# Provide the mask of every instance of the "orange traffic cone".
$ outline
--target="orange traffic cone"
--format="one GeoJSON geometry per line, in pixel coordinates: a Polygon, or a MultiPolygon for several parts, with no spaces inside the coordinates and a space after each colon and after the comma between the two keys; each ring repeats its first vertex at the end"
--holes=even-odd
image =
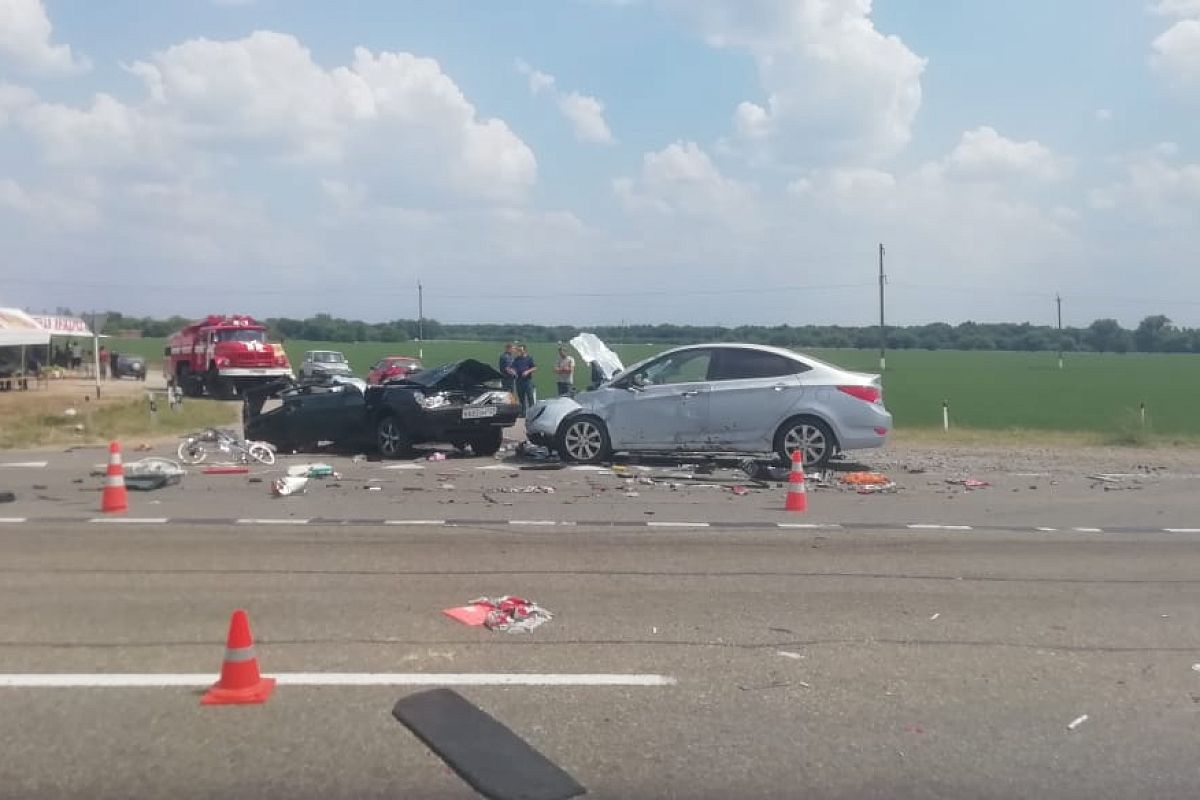
{"type": "Polygon", "coordinates": [[[807,508],[806,480],[802,463],[802,456],[800,451],[794,451],[792,455],[792,467],[789,477],[789,485],[785,508],[788,512],[805,512],[807,508]]]}
{"type": "Polygon", "coordinates": [[[277,682],[274,678],[264,678],[260,675],[247,616],[245,611],[239,609],[234,611],[231,618],[226,651],[221,670],[220,678],[204,695],[201,702],[205,705],[265,703],[277,682]]]}
{"type": "Polygon", "coordinates": [[[127,491],[124,480],[124,475],[119,442],[111,441],[109,450],[110,454],[102,497],[101,512],[106,513],[125,512],[128,508],[127,491]]]}

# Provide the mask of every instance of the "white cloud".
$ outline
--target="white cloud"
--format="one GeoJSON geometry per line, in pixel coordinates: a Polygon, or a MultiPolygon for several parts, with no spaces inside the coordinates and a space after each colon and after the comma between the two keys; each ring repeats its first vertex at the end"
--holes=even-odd
{"type": "Polygon", "coordinates": [[[1144,220],[1158,226],[1183,225],[1193,229],[1195,219],[1200,218],[1200,163],[1175,163],[1179,150],[1170,143],[1163,143],[1144,153],[1131,154],[1123,159],[1124,176],[1118,181],[1090,192],[1089,203],[1096,210],[1124,209],[1135,212],[1144,220]]]}
{"type": "Polygon", "coordinates": [[[84,57],[75,56],[68,44],[51,44],[52,26],[42,0],[0,0],[0,56],[6,57],[21,67],[34,72],[52,74],[73,74],[90,70],[90,62],[84,57]]]}
{"type": "Polygon", "coordinates": [[[559,108],[572,125],[577,139],[582,142],[600,144],[614,144],[614,138],[604,118],[604,104],[593,97],[574,92],[570,92],[559,97],[559,108]]]}
{"type": "Polygon", "coordinates": [[[1178,21],[1153,41],[1150,61],[1153,68],[1173,87],[1184,92],[1193,92],[1200,89],[1200,19],[1184,19],[1178,21]]]}
{"type": "Polygon", "coordinates": [[[37,95],[30,89],[12,84],[0,83],[0,129],[8,124],[9,120],[25,109],[37,103],[37,95]]]}
{"type": "Polygon", "coordinates": [[[1200,16],[1200,0],[1161,0],[1153,7],[1155,12],[1161,15],[1168,16],[1184,17],[1189,16],[1200,16]]]}
{"type": "Polygon", "coordinates": [[[945,168],[959,177],[991,179],[1022,175],[1045,181],[1057,180],[1064,176],[1066,164],[1054,155],[1048,148],[1036,141],[1020,142],[1006,138],[990,127],[983,126],[974,130],[964,132],[956,148],[943,162],[945,168]]]}
{"type": "Polygon", "coordinates": [[[98,94],[87,109],[41,102],[20,112],[21,124],[36,136],[48,160],[55,164],[100,167],[161,168],[176,164],[193,170],[249,155],[349,175],[383,195],[434,191],[507,202],[521,200],[536,179],[536,159],[527,145],[500,120],[482,117],[435,61],[406,53],[373,53],[359,47],[350,65],[327,70],[292,35],[260,31],[237,41],[189,40],[129,67],[146,85],[148,98],[129,106],[108,94],[98,94]]]}
{"type": "Polygon", "coordinates": [[[753,193],[750,187],[722,174],[705,151],[694,142],[677,141],[658,151],[644,154],[641,173],[637,179],[619,178],[613,182],[614,192],[626,209],[633,212],[652,211],[663,214],[698,217],[730,224],[744,218],[751,209],[753,193]]]}
{"type": "Polygon", "coordinates": [[[571,125],[576,139],[581,142],[606,145],[616,143],[604,116],[605,107],[603,102],[592,96],[575,91],[562,92],[557,89],[557,82],[554,76],[536,69],[519,58],[516,62],[517,71],[527,77],[531,93],[535,96],[549,92],[554,98],[559,110],[571,125]]]}
{"type": "Polygon", "coordinates": [[[831,153],[870,158],[886,157],[902,149],[911,139],[912,125],[922,101],[920,78],[926,64],[897,37],[882,34],[871,20],[871,0],[658,0],[659,4],[702,34],[713,47],[747,51],[756,61],[766,103],[742,102],[735,111],[734,127],[744,139],[761,141],[771,137],[777,149],[795,160],[811,160],[831,153]]]}

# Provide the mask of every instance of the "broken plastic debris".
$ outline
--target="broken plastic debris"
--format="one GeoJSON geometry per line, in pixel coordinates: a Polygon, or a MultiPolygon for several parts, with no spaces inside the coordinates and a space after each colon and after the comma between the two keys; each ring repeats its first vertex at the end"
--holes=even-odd
{"type": "Polygon", "coordinates": [[[1196,672],[1200,672],[1200,663],[1197,663],[1192,665],[1191,669],[1196,672]]]}
{"type": "Polygon", "coordinates": [[[1089,715],[1085,714],[1078,717],[1069,723],[1067,727],[1069,731],[1073,731],[1089,719],[1089,715]]]}
{"type": "Polygon", "coordinates": [[[511,633],[528,632],[550,620],[554,615],[533,601],[514,596],[506,596],[496,599],[483,597],[470,601],[467,605],[443,610],[444,614],[468,626],[483,626],[494,631],[499,630],[511,633]]]}
{"type": "Polygon", "coordinates": [[[992,485],[986,481],[972,478],[966,478],[964,479],[949,479],[945,482],[951,485],[961,485],[968,489],[974,489],[988,487],[992,485]]]}
{"type": "Polygon", "coordinates": [[[936,621],[940,616],[940,612],[936,613],[934,613],[929,619],[932,621],[936,621]]]}
{"type": "Polygon", "coordinates": [[[749,490],[745,487],[740,485],[736,485],[731,487],[731,491],[734,495],[739,496],[743,496],[749,494],[749,490]]]}
{"type": "Polygon", "coordinates": [[[790,651],[777,651],[777,655],[791,659],[798,660],[803,658],[802,654],[790,651]]]}
{"type": "Polygon", "coordinates": [[[493,490],[500,493],[538,494],[536,493],[554,494],[556,490],[553,486],[535,485],[515,487],[504,487],[493,490]]]}
{"type": "Polygon", "coordinates": [[[435,451],[428,456],[426,460],[433,462],[445,461],[447,457],[446,454],[440,451],[435,451]]]}
{"type": "Polygon", "coordinates": [[[304,492],[309,478],[302,476],[290,475],[274,480],[271,485],[271,490],[272,494],[279,497],[283,497],[304,492]]]}
{"type": "Polygon", "coordinates": [[[891,480],[885,475],[880,472],[850,472],[842,475],[840,479],[843,483],[856,486],[879,486],[891,483],[891,480]]]}

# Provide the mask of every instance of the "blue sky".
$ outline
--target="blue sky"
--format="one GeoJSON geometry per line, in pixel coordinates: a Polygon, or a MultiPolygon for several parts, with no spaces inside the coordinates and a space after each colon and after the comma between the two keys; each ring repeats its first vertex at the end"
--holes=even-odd
{"type": "Polygon", "coordinates": [[[876,317],[876,245],[887,246],[888,317],[899,324],[963,320],[1051,322],[1057,292],[1070,325],[1112,315],[1128,325],[1163,312],[1181,325],[1200,326],[1200,151],[1200,0],[1011,0],[1005,3],[915,0],[537,0],[510,3],[263,0],[185,1],[0,0],[0,234],[9,245],[0,265],[0,303],[36,309],[97,307],[154,315],[239,311],[264,316],[327,313],[371,320],[415,316],[415,283],[424,283],[427,314],[446,321],[870,324],[876,317]]]}

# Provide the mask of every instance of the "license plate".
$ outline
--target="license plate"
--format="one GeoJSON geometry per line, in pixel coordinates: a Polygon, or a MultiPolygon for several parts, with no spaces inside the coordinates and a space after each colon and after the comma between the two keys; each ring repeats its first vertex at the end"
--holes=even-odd
{"type": "Polygon", "coordinates": [[[494,417],[498,409],[494,406],[482,406],[480,407],[474,407],[464,408],[462,414],[462,419],[474,419],[494,417]]]}

